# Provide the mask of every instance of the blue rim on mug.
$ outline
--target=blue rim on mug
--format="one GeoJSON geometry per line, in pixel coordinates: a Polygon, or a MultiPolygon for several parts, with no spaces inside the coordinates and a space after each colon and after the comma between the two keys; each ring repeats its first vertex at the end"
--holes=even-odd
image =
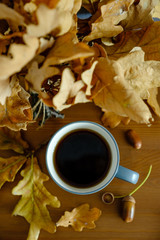
{"type": "Polygon", "coordinates": [[[113,179],[118,171],[120,158],[119,149],[116,141],[110,132],[105,128],[99,124],[94,122],[88,121],[77,121],[68,124],[59,129],[51,138],[47,147],[46,154],[46,164],[49,174],[54,182],[60,187],[64,190],[69,192],[73,194],[83,195],[87,195],[95,193],[105,188],[113,179]],[[103,138],[107,140],[106,141],[108,144],[108,140],[111,150],[112,158],[114,158],[114,165],[111,160],[112,167],[111,165],[111,170],[107,171],[111,174],[107,174],[102,181],[101,181],[97,184],[93,186],[85,188],[81,188],[72,186],[62,180],[59,176],[54,169],[53,159],[53,155],[54,149],[59,141],[60,141],[64,134],[63,132],[70,132],[79,129],[91,129],[96,132],[99,132],[100,134],[104,134],[103,138]]]}

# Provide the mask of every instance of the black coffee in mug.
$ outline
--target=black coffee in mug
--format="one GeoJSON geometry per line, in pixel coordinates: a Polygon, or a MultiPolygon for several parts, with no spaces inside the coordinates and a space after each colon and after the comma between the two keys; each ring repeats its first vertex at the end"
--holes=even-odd
{"type": "Polygon", "coordinates": [[[64,181],[73,186],[82,188],[93,186],[103,179],[105,177],[108,170],[110,166],[111,160],[111,154],[110,149],[107,143],[103,138],[103,137],[91,130],[85,129],[79,129],[68,133],[62,137],[57,145],[53,155],[53,162],[57,173],[64,181]]]}

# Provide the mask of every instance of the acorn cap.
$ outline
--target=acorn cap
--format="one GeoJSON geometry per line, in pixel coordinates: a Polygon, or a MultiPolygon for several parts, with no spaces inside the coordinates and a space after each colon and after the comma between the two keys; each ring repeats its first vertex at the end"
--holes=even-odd
{"type": "Polygon", "coordinates": [[[102,201],[106,204],[112,204],[114,201],[114,195],[110,192],[105,192],[102,196],[102,201]]]}
{"type": "Polygon", "coordinates": [[[135,197],[133,197],[129,195],[125,197],[121,200],[127,202],[127,201],[131,202],[136,203],[135,199],[133,198],[135,197]]]}

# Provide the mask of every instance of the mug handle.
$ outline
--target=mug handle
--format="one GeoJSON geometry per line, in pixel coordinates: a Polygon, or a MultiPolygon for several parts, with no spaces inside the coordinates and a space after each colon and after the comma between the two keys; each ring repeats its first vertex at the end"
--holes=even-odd
{"type": "Polygon", "coordinates": [[[119,166],[118,170],[115,176],[115,177],[125,181],[129,182],[133,184],[136,184],[137,183],[139,178],[139,174],[136,172],[124,167],[120,166],[119,166]]]}

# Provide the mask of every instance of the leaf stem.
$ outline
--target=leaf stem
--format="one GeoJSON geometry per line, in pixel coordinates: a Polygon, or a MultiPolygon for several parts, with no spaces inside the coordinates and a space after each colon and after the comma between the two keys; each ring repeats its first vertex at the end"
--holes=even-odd
{"type": "Polygon", "coordinates": [[[116,196],[113,197],[117,198],[121,198],[125,197],[129,195],[129,196],[133,195],[136,191],[142,187],[142,185],[146,182],[150,175],[152,169],[152,165],[151,164],[148,172],[147,175],[140,185],[139,184],[137,188],[136,188],[130,193],[126,195],[116,196]]]}
{"type": "Polygon", "coordinates": [[[17,160],[12,163],[11,163],[7,166],[2,169],[0,169],[0,173],[4,172],[8,169],[22,161],[28,158],[24,157],[26,156],[20,156],[17,160]]]}
{"type": "Polygon", "coordinates": [[[95,8],[93,3],[92,0],[89,0],[90,4],[92,7],[93,12],[95,13],[95,8]]]}

